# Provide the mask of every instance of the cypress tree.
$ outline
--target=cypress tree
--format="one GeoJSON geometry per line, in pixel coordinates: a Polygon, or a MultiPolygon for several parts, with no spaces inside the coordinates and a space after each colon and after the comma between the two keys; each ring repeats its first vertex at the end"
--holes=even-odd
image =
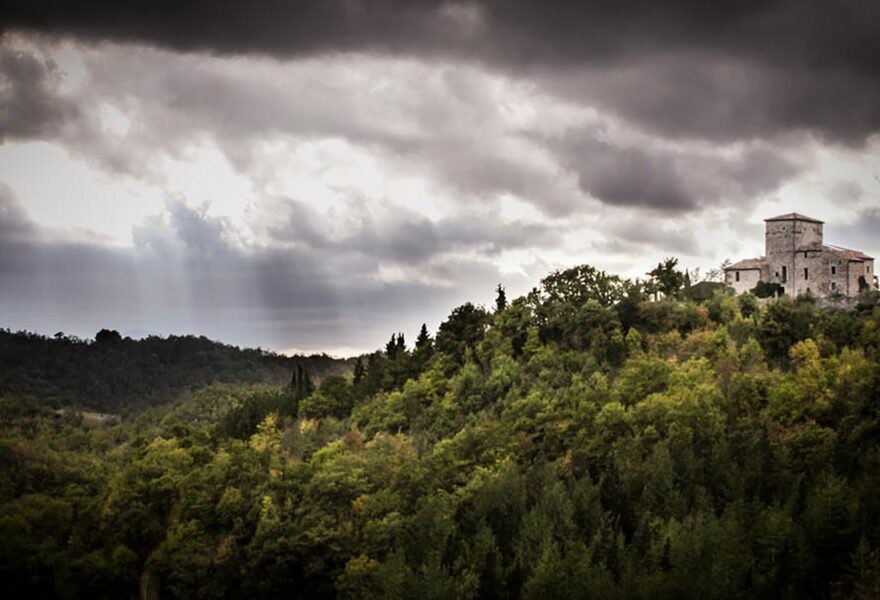
{"type": "Polygon", "coordinates": [[[422,351],[428,349],[432,346],[432,341],[428,333],[427,328],[425,323],[423,323],[415,343],[415,349],[418,351],[422,351]]]}
{"type": "Polygon", "coordinates": [[[495,312],[497,313],[502,311],[508,306],[505,289],[500,283],[497,285],[496,292],[497,292],[495,304],[495,312]]]}
{"type": "Polygon", "coordinates": [[[289,386],[288,386],[293,395],[296,400],[300,400],[311,394],[315,388],[307,372],[302,365],[298,363],[295,368],[289,386]]]}
{"type": "Polygon", "coordinates": [[[397,352],[397,339],[395,334],[392,334],[390,340],[386,344],[385,349],[385,353],[388,359],[394,359],[397,352]]]}
{"type": "Polygon", "coordinates": [[[358,386],[363,379],[365,372],[363,361],[361,356],[357,356],[353,374],[353,385],[358,386]]]}

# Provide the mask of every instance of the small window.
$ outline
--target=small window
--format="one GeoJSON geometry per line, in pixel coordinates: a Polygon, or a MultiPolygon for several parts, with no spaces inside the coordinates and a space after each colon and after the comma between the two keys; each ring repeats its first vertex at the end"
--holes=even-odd
{"type": "Polygon", "coordinates": [[[807,251],[804,251],[804,257],[805,259],[808,258],[808,254],[807,251]]]}
{"type": "Polygon", "coordinates": [[[783,282],[787,282],[787,266],[782,266],[782,280],[783,282]]]}
{"type": "Polygon", "coordinates": [[[738,270],[735,274],[735,281],[738,282],[740,281],[740,273],[738,270]]]}
{"type": "Polygon", "coordinates": [[[837,273],[836,267],[837,266],[833,265],[831,267],[831,275],[836,275],[837,273]]]}
{"type": "Polygon", "coordinates": [[[808,269],[809,268],[804,268],[804,279],[807,280],[809,276],[808,269]]]}
{"type": "Polygon", "coordinates": [[[830,289],[833,291],[837,289],[837,285],[836,282],[831,282],[830,285],[830,289]]]}

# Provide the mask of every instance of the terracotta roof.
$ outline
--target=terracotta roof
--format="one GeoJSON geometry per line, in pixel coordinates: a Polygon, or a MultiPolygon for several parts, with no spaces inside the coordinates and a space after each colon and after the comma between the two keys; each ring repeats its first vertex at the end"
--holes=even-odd
{"type": "Polygon", "coordinates": [[[779,221],[798,220],[822,224],[825,222],[815,219],[811,218],[801,214],[793,212],[765,219],[765,222],[772,221],[779,221]]]}
{"type": "Polygon", "coordinates": [[[762,270],[767,264],[765,258],[754,258],[752,259],[744,259],[725,268],[724,271],[733,270],[762,270]]]}
{"type": "Polygon", "coordinates": [[[823,244],[823,249],[831,252],[851,261],[856,261],[873,260],[873,257],[864,254],[863,252],[833,245],[823,244]]]}

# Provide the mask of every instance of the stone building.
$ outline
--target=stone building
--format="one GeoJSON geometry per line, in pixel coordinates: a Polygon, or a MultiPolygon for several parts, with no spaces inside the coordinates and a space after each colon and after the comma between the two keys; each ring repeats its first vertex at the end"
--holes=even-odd
{"type": "Polygon", "coordinates": [[[751,290],[761,281],[779,284],[781,293],[794,295],[811,294],[819,298],[840,297],[855,297],[865,288],[876,289],[874,259],[861,252],[823,243],[823,222],[797,213],[790,213],[765,220],[765,256],[758,258],[742,260],[725,268],[725,282],[740,293],[751,290]]]}

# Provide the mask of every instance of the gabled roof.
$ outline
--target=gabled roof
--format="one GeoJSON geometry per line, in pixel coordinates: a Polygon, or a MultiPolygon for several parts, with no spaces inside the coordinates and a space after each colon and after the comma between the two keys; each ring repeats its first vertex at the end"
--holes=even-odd
{"type": "Polygon", "coordinates": [[[765,258],[754,258],[752,259],[745,259],[724,268],[725,271],[734,270],[761,270],[765,267],[767,263],[765,258]]]}
{"type": "Polygon", "coordinates": [[[823,245],[823,249],[838,255],[847,260],[861,262],[865,260],[873,260],[873,257],[866,255],[861,251],[849,249],[829,244],[823,245]]]}
{"type": "Polygon", "coordinates": [[[825,222],[815,219],[811,218],[801,214],[793,212],[765,219],[765,222],[774,221],[783,221],[796,220],[809,222],[821,224],[825,222]]]}

